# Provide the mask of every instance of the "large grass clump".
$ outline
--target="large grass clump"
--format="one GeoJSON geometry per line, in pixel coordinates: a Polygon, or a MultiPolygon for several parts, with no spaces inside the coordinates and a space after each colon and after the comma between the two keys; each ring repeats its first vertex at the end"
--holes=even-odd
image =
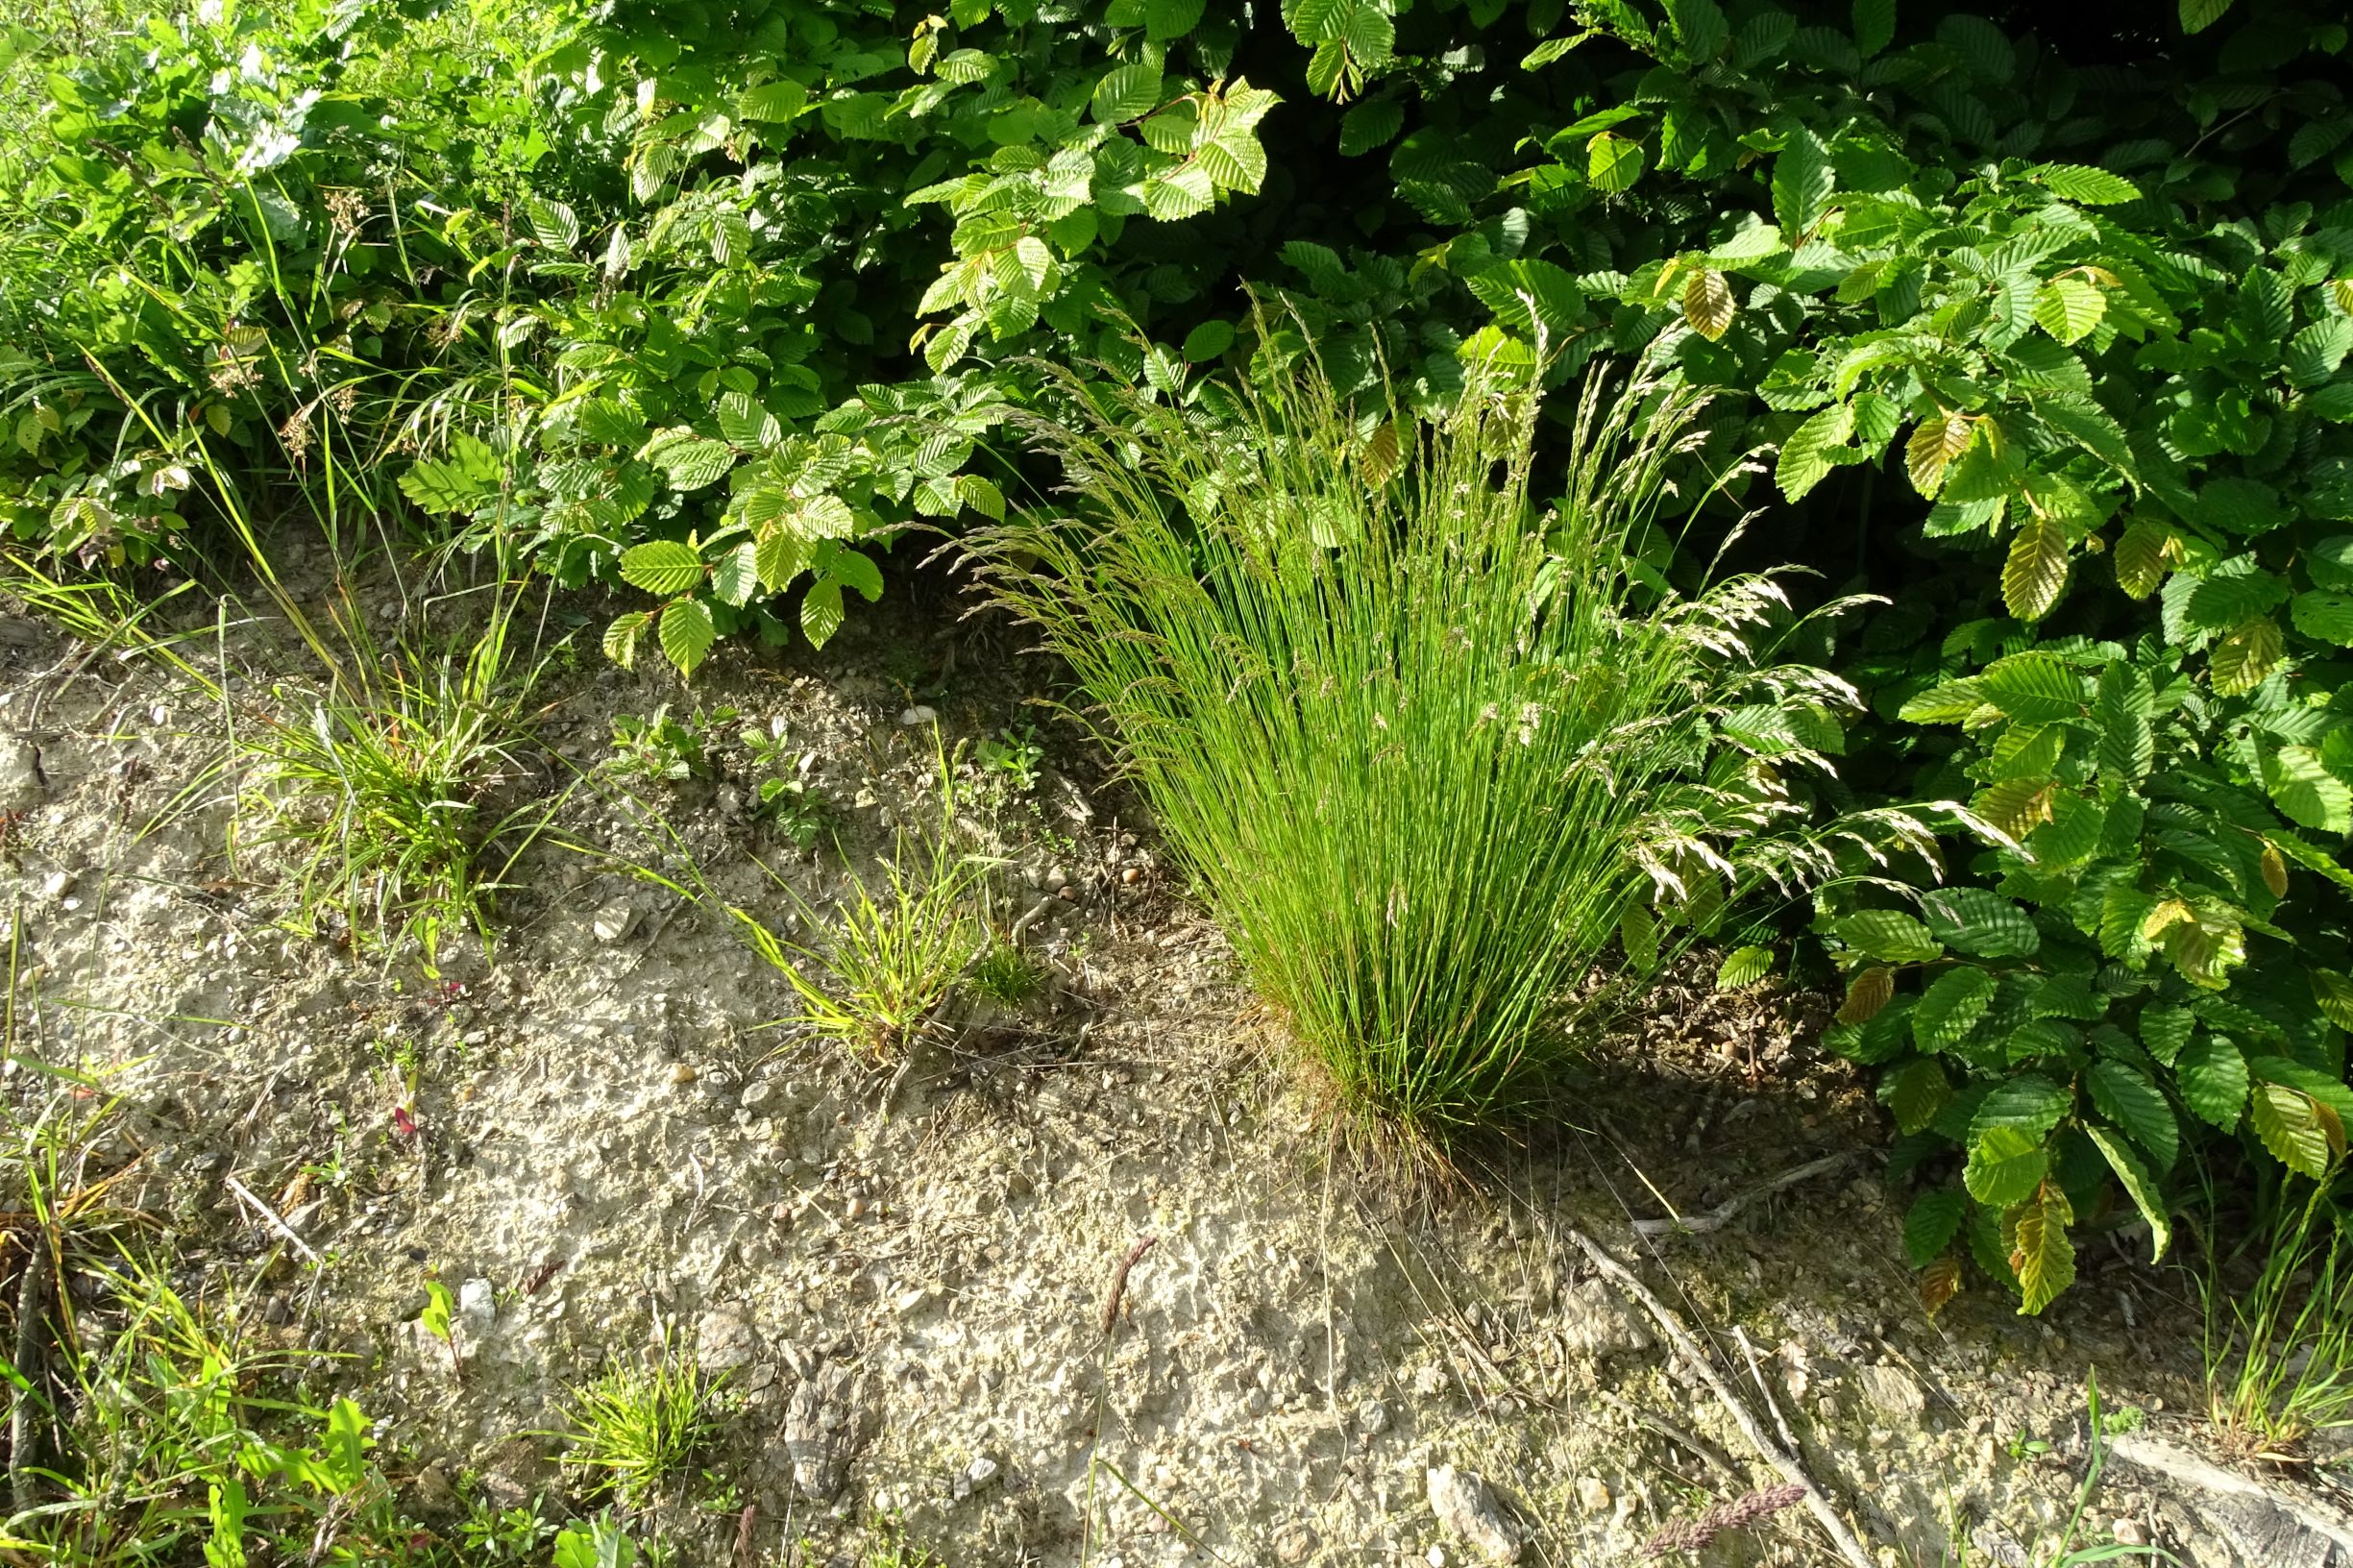
{"type": "Polygon", "coordinates": [[[1812,671],[1759,670],[1749,657],[1753,632],[1786,608],[1769,580],[1743,577],[1688,600],[1629,565],[1632,536],[1701,499],[1670,481],[1696,471],[1705,490],[1689,394],[1637,382],[1606,394],[1596,380],[1578,408],[1558,503],[1539,509],[1530,492],[1538,396],[1522,386],[1476,388],[1434,429],[1341,399],[1311,361],[1238,388],[1212,383],[1176,399],[1062,378],[1066,417],[1035,421],[1038,443],[1063,462],[1073,506],[1017,516],[975,542],[996,600],[1033,624],[1069,668],[1260,991],[1328,1081],[1349,1124],[1433,1150],[1511,1110],[1566,1053],[1565,998],[1625,924],[1641,960],[1654,962],[1654,902],[1689,927],[1738,889],[1738,863],[1713,845],[1728,832],[1753,833],[1789,809],[1768,771],[1722,741],[1728,710],[1811,758],[1802,739],[1844,688],[1812,671]]]}

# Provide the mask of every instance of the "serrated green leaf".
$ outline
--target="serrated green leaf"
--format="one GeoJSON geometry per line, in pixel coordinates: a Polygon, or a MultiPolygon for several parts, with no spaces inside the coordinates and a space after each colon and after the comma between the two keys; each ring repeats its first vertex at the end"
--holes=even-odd
{"type": "Polygon", "coordinates": [[[2172,1066],[2195,1028],[2195,1017],[2188,1009],[2175,1005],[2152,1004],[2143,1009],[2137,1024],[2141,1041],[2151,1056],[2162,1065],[2172,1066]]]}
{"type": "Polygon", "coordinates": [[[1970,965],[1949,969],[1929,985],[1913,1010],[1911,1020],[1915,1041],[1924,1052],[1933,1053],[1952,1048],[1968,1037],[1984,1015],[1996,992],[1996,982],[1992,973],[1970,965]]]}
{"type": "Polygon", "coordinates": [[[2110,1130],[2089,1123],[2084,1131],[2097,1148],[2150,1228],[2152,1238],[2152,1262],[2159,1262],[2169,1248],[2170,1235],[2169,1212],[2157,1177],[2135,1151],[2110,1130]]]}
{"type": "Polygon", "coordinates": [[[2001,578],[2004,606],[2014,618],[2030,623],[2043,619],[2055,605],[2068,581],[2070,554],[2065,529],[2053,520],[2034,515],[2019,529],[2008,553],[2001,578]]]}
{"type": "Polygon", "coordinates": [[[608,659],[624,668],[632,668],[636,651],[643,634],[652,619],[651,611],[635,611],[617,617],[606,628],[601,641],[602,651],[608,659]]]}
{"type": "Polygon", "coordinates": [[[663,652],[683,676],[691,677],[717,639],[711,611],[700,600],[678,600],[661,609],[656,629],[663,652]]]}
{"type": "Polygon", "coordinates": [[[1952,1088],[1940,1063],[1924,1056],[1914,1061],[1886,1080],[1880,1093],[1895,1116],[1900,1130],[1907,1136],[1918,1133],[1930,1126],[1950,1097],[1952,1088]]]}
{"type": "Polygon", "coordinates": [[[2316,1180],[2325,1177],[2334,1162],[2334,1153],[2322,1123],[2321,1110],[2315,1098],[2290,1086],[2273,1083],[2255,1084],[2250,1104],[2252,1126],[2265,1146],[2289,1169],[2316,1180]]]}
{"type": "Polygon", "coordinates": [[[1845,444],[1854,428],[1854,410],[1850,404],[1835,404],[1813,414],[1798,426],[1783,444],[1777,463],[1776,481],[1786,498],[1795,501],[1808,492],[1835,466],[1827,453],[1845,444]]]}
{"type": "Polygon", "coordinates": [[[620,570],[623,580],[645,591],[665,597],[683,594],[702,581],[704,565],[696,550],[679,541],[654,540],[629,548],[621,557],[620,570]]]}
{"type": "Polygon", "coordinates": [[[770,594],[780,593],[807,565],[806,551],[799,538],[789,529],[777,527],[761,536],[754,547],[754,567],[761,590],[770,594]]]}
{"type": "Polygon", "coordinates": [[[2353,648],[2353,594],[2325,590],[2313,590],[2296,595],[2291,605],[2292,621],[2297,631],[2305,636],[2342,648],[2353,648]]]}
{"type": "Polygon", "coordinates": [[[1720,964],[1716,978],[1716,987],[1721,992],[1736,991],[1756,983],[1772,971],[1774,954],[1769,946],[1748,945],[1737,948],[1727,954],[1720,964]]]}
{"type": "Polygon", "coordinates": [[[2116,205],[2139,199],[2142,193],[2132,182],[2106,170],[2080,164],[2047,163],[2028,171],[2028,176],[2066,200],[2087,206],[2116,205]]]}
{"type": "Polygon", "coordinates": [[[2179,19],[2184,32],[2194,34],[2203,31],[2220,19],[2231,8],[2234,0],[2179,0],[2179,19]]]}
{"type": "Polygon", "coordinates": [[[2321,1014],[2341,1029],[2353,1031],[2353,978],[2337,971],[2316,968],[2308,971],[2311,989],[2321,1014]]]}
{"type": "Polygon", "coordinates": [[[1986,958],[2031,957],[2041,949],[2041,934],[2026,911],[2011,900],[1983,888],[1936,889],[1923,895],[1922,903],[1928,929],[1935,938],[1956,951],[1986,958]]]}
{"type": "Polygon", "coordinates": [[[846,620],[841,584],[836,578],[821,577],[814,581],[803,595],[799,612],[800,628],[812,647],[822,649],[846,620]]]}
{"type": "Polygon", "coordinates": [[[1163,96],[1163,74],[1159,65],[1147,61],[1138,61],[1114,68],[1099,81],[1091,98],[1091,116],[1101,124],[1117,124],[1136,119],[1158,106],[1163,96]]]}
{"type": "Polygon", "coordinates": [[[1587,177],[1594,188],[1610,193],[1622,192],[1630,188],[1639,180],[1647,165],[1647,151],[1641,143],[1609,131],[1602,131],[1587,142],[1587,177]]]}
{"type": "Polygon", "coordinates": [[[2205,1035],[2188,1043],[2175,1059],[2178,1085],[2185,1103],[2198,1117],[2227,1133],[2236,1128],[2245,1106],[2250,1080],[2245,1061],[2236,1044],[2223,1037],[2205,1035]]]}
{"type": "Polygon", "coordinates": [[[2050,653],[2031,650],[1997,659],[1976,678],[1987,700],[2011,719],[2033,724],[2080,718],[2085,705],[2085,681],[2071,668],[2050,653]]]}
{"type": "Polygon", "coordinates": [[[2023,1126],[1996,1125],[1973,1137],[1962,1179],[1969,1192],[1981,1204],[1996,1210],[2009,1209],[2035,1191],[2049,1171],[2049,1152],[2039,1136],[2023,1126]]]}
{"type": "Polygon", "coordinates": [[[2154,761],[2153,693],[2146,673],[2120,659],[2106,666],[2099,676],[2092,716],[2098,731],[2095,760],[2102,776],[2134,783],[2147,776],[2154,761]]]}
{"type": "Polygon", "coordinates": [[[2141,1072],[2122,1063],[2105,1060],[2093,1064],[2085,1078],[2094,1104],[2151,1158],[2159,1171],[2169,1169],[2178,1156],[2179,1129],[2175,1115],[2160,1090],[2141,1072]]]}
{"type": "Polygon", "coordinates": [[[736,461],[736,452],[724,442],[696,436],[690,431],[673,429],[657,432],[646,445],[640,455],[663,473],[673,488],[686,493],[704,488],[728,473],[736,461]]]}
{"type": "Polygon", "coordinates": [[[2034,323],[2061,344],[2073,344],[2089,334],[2106,314],[2107,299],[2097,284],[2078,277],[2061,277],[2047,281],[2036,293],[2031,313],[2034,323]]]}
{"type": "Polygon", "coordinates": [[[1922,922],[1897,910],[1869,910],[1850,915],[1837,921],[1837,933],[1842,940],[1869,957],[1888,963],[1916,963],[1932,961],[1944,951],[1922,922]]]}
{"type": "Polygon", "coordinates": [[[1836,185],[1835,172],[1826,145],[1812,131],[1802,129],[1791,133],[1774,162],[1771,190],[1777,224],[1793,246],[1822,218],[1836,185]]]}
{"type": "Polygon", "coordinates": [[[2075,1098],[2070,1091],[2039,1073],[2025,1073],[2010,1078],[1995,1088],[1978,1106],[1971,1124],[1972,1139],[1983,1139],[1990,1131],[2005,1128],[2023,1130],[2039,1144],[2072,1110],[2075,1098]]]}
{"type": "Polygon", "coordinates": [[[1967,1209],[1967,1194],[1956,1188],[1943,1188],[1921,1191],[1908,1211],[1903,1225],[1903,1243],[1914,1267],[1924,1267],[1945,1252],[1958,1234],[1967,1209]]]}
{"type": "Polygon", "coordinates": [[[1206,8],[1206,0],[1144,0],[1146,37],[1155,42],[1172,40],[1189,35],[1199,24],[1206,8]]]}
{"type": "Polygon", "coordinates": [[[2285,639],[2276,622],[2267,615],[2247,621],[2228,633],[2215,648],[2209,659],[2209,675],[2214,691],[2220,696],[2237,696],[2252,690],[2266,679],[2285,655],[2285,639]]]}
{"type": "Polygon", "coordinates": [[[760,584],[757,563],[757,545],[748,540],[723,554],[714,562],[711,580],[713,596],[721,601],[739,608],[747,604],[760,584]]]}
{"type": "Polygon", "coordinates": [[[2308,747],[2288,746],[2265,755],[2262,772],[2267,791],[2284,815],[2299,825],[2333,835],[2353,834],[2353,788],[2327,769],[2318,752],[2308,747]]]}

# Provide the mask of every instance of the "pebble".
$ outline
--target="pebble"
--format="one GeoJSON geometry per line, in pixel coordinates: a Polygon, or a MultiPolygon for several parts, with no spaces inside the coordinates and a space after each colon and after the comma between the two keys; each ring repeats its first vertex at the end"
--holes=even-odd
{"type": "Polygon", "coordinates": [[[667,1080],[673,1085],[682,1087],[695,1083],[699,1076],[698,1070],[692,1064],[680,1063],[671,1067],[667,1080]]]}
{"type": "Polygon", "coordinates": [[[937,711],[928,705],[917,704],[906,708],[899,717],[899,722],[903,726],[914,727],[936,723],[938,719],[937,711]]]}
{"type": "Polygon", "coordinates": [[[748,1112],[759,1112],[778,1096],[774,1084],[765,1081],[757,1081],[747,1087],[741,1097],[741,1106],[748,1112]]]}
{"type": "Polygon", "coordinates": [[[1387,1430],[1389,1423],[1389,1414],[1385,1405],[1377,1399],[1366,1399],[1359,1405],[1356,1414],[1360,1430],[1367,1436],[1377,1435],[1387,1430]]]}
{"type": "Polygon", "coordinates": [[[1900,1421],[1911,1421],[1924,1413],[1927,1399],[1920,1384],[1900,1369],[1885,1362],[1863,1367],[1859,1375],[1862,1394],[1872,1407],[1886,1416],[1900,1421]]]}
{"type": "Polygon", "coordinates": [[[474,1277],[464,1281],[459,1287],[453,1327],[456,1331],[461,1354],[471,1355],[477,1352],[496,1324],[495,1291],[491,1282],[487,1278],[474,1277]]]}
{"type": "Polygon", "coordinates": [[[29,743],[16,735],[0,736],[0,810],[18,811],[30,808],[42,798],[43,790],[37,749],[29,743]]]}
{"type": "Polygon", "coordinates": [[[963,1479],[969,1491],[978,1492],[995,1482],[1001,1477],[1001,1467],[997,1460],[983,1455],[973,1459],[968,1467],[963,1479]]]}
{"type": "Polygon", "coordinates": [[[1428,1499],[1440,1525],[1455,1536],[1478,1548],[1491,1562],[1517,1562],[1523,1550],[1520,1528],[1505,1511],[1483,1477],[1446,1464],[1428,1468],[1425,1478],[1428,1499]]]}
{"type": "Polygon", "coordinates": [[[703,1314],[697,1326],[696,1350],[698,1364],[706,1371],[726,1371],[744,1367],[752,1361],[760,1348],[756,1333],[745,1319],[732,1311],[715,1311],[703,1314]]]}
{"type": "Polygon", "coordinates": [[[1580,1503],[1586,1512],[1597,1514],[1606,1512],[1610,1507],[1613,1500],[1609,1487],[1596,1477],[1585,1476],[1580,1478],[1576,1483],[1575,1490],[1580,1503]]]}
{"type": "Polygon", "coordinates": [[[2111,1534],[2118,1543],[2132,1546],[2148,1546],[2149,1540],[2146,1531],[2138,1520],[2128,1517],[2119,1517],[2112,1524],[2111,1534]]]}
{"type": "Polygon", "coordinates": [[[591,929],[597,940],[607,944],[616,943],[625,939],[636,926],[641,912],[633,900],[624,897],[611,900],[597,910],[591,919],[591,929]]]}
{"type": "Polygon", "coordinates": [[[1274,1536],[1274,1550],[1277,1560],[1286,1565],[1297,1564],[1307,1561],[1315,1545],[1315,1535],[1305,1527],[1296,1523],[1284,1526],[1274,1536]]]}

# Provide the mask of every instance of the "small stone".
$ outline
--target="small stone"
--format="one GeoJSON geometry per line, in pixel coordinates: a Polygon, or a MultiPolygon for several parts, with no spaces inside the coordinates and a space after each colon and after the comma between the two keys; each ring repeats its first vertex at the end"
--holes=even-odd
{"type": "Polygon", "coordinates": [[[714,1311],[703,1314],[697,1327],[696,1351],[698,1364],[705,1371],[727,1371],[747,1366],[758,1354],[759,1342],[756,1333],[743,1317],[731,1311],[714,1311]]]}
{"type": "Polygon", "coordinates": [[[667,1080],[674,1086],[683,1087],[695,1083],[699,1076],[698,1070],[692,1064],[680,1063],[671,1067],[667,1080]]]}
{"type": "Polygon", "coordinates": [[[1378,1435],[1386,1430],[1389,1424],[1389,1414],[1385,1405],[1380,1400],[1367,1398],[1359,1405],[1356,1415],[1359,1428],[1367,1436],[1378,1435]]]}
{"type": "Polygon", "coordinates": [[[2112,1524],[2111,1534],[2119,1544],[2145,1547],[2150,1544],[2148,1535],[2144,1526],[2136,1519],[2128,1517],[2119,1517],[2112,1524]]]}
{"type": "Polygon", "coordinates": [[[1295,1523],[1287,1525],[1277,1531],[1273,1544],[1277,1561],[1287,1565],[1295,1565],[1306,1561],[1313,1549],[1316,1537],[1305,1526],[1295,1523]]]}
{"type": "Polygon", "coordinates": [[[1520,1527],[1505,1512],[1483,1478],[1450,1466],[1433,1466],[1426,1471],[1427,1495],[1439,1524],[1451,1533],[1476,1547],[1492,1562],[1517,1562],[1522,1553],[1520,1527]]]}
{"type": "Polygon", "coordinates": [[[18,811],[29,809],[42,798],[44,792],[37,751],[29,742],[16,735],[0,736],[0,810],[18,811]]]}
{"type": "Polygon", "coordinates": [[[1649,1332],[1634,1318],[1620,1296],[1603,1280],[1596,1276],[1574,1285],[1562,1296],[1559,1309],[1562,1335],[1569,1350],[1598,1359],[1648,1350],[1653,1342],[1649,1332]]]}
{"type": "Polygon", "coordinates": [[[459,1345],[460,1354],[470,1356],[478,1353],[496,1324],[495,1291],[491,1282],[487,1278],[474,1277],[464,1281],[460,1286],[453,1327],[459,1345]]]}
{"type": "Polygon", "coordinates": [[[1594,1476],[1584,1476],[1576,1481],[1575,1490],[1581,1506],[1586,1512],[1596,1514],[1606,1512],[1612,1505],[1612,1495],[1606,1484],[1594,1476]]]}
{"type": "Polygon", "coordinates": [[[1123,884],[1132,885],[1138,882],[1140,878],[1141,872],[1138,868],[1128,867],[1121,870],[1120,878],[1123,884]]]}
{"type": "Polygon", "coordinates": [[[1926,1407],[1925,1394],[1917,1382],[1901,1369],[1885,1362],[1863,1367],[1859,1377],[1863,1398],[1878,1412],[1896,1421],[1912,1421],[1924,1414],[1926,1407]]]}
{"type": "Polygon", "coordinates": [[[781,1200],[772,1207],[769,1217],[773,1224],[780,1226],[789,1226],[795,1217],[797,1210],[790,1200],[781,1200]]]}
{"type": "Polygon", "coordinates": [[[745,1111],[757,1113],[776,1099],[777,1093],[774,1084],[765,1081],[758,1081],[747,1087],[741,1097],[741,1105],[745,1111]]]}
{"type": "Polygon", "coordinates": [[[1035,1182],[1025,1171],[1016,1170],[1009,1175],[1006,1182],[1006,1192],[1009,1197],[1027,1197],[1035,1192],[1035,1182]]]}
{"type": "Polygon", "coordinates": [[[1445,1370],[1435,1362],[1426,1363],[1417,1370],[1412,1383],[1412,1389],[1416,1396],[1425,1399],[1434,1398],[1446,1389],[1448,1382],[1445,1370]]]}
{"type": "Polygon", "coordinates": [[[1448,1560],[1447,1554],[1442,1546],[1434,1544],[1430,1547],[1425,1555],[1424,1559],[1432,1568],[1445,1568],[1448,1560]]]}
{"type": "Polygon", "coordinates": [[[54,901],[61,900],[73,889],[75,880],[71,873],[59,870],[48,874],[41,883],[41,895],[45,900],[54,901]]]}
{"type": "Polygon", "coordinates": [[[632,899],[623,897],[609,901],[596,911],[591,919],[591,930],[598,941],[608,944],[616,943],[625,939],[637,925],[641,912],[632,899]]]}
{"type": "Polygon", "coordinates": [[[988,1487],[1001,1478],[1001,1467],[997,1460],[983,1455],[973,1459],[968,1467],[963,1479],[971,1492],[978,1492],[988,1487]]]}
{"type": "Polygon", "coordinates": [[[899,717],[899,722],[903,726],[914,727],[936,723],[938,719],[937,711],[928,705],[917,704],[906,708],[899,717]]]}
{"type": "Polygon", "coordinates": [[[1067,885],[1070,881],[1070,872],[1066,866],[1056,865],[1047,870],[1045,878],[1045,886],[1059,889],[1067,885]]]}

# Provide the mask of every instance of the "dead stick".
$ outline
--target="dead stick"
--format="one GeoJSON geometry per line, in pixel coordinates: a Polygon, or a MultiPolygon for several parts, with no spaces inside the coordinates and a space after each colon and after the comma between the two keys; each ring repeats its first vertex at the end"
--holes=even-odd
{"type": "Polygon", "coordinates": [[[1773,1194],[1846,1164],[1851,1156],[1839,1153],[1808,1163],[1780,1173],[1733,1196],[1711,1210],[1692,1215],[1658,1219],[1638,1219],[1632,1222],[1636,1235],[1646,1237],[1703,1234],[1722,1228],[1752,1200],[1773,1194]]]}
{"type": "Polygon", "coordinates": [[[1717,1370],[1714,1363],[1685,1329],[1641,1281],[1600,1245],[1576,1229],[1566,1233],[1600,1270],[1647,1310],[1683,1360],[1710,1388],[1758,1454],[1790,1482],[1804,1487],[1806,1505],[1851,1568],[1875,1568],[1874,1562],[1822,1490],[1790,1453],[1775,1443],[1761,1424],[1717,1370]]]}
{"type": "Polygon", "coordinates": [[[315,1263],[320,1261],[319,1255],[282,1218],[234,1176],[225,1177],[225,1185],[263,1221],[267,1228],[293,1246],[305,1261],[315,1263]]]}

